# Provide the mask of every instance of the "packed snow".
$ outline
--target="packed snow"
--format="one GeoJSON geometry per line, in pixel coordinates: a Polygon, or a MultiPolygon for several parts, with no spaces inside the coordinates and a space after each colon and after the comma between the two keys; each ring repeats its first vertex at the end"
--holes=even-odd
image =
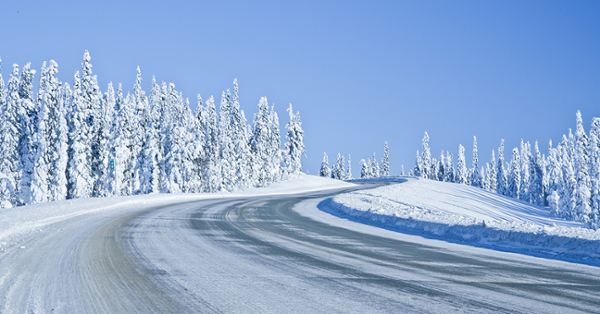
{"type": "Polygon", "coordinates": [[[356,191],[336,196],[321,203],[320,208],[330,213],[386,228],[438,239],[507,251],[579,262],[594,265],[600,265],[600,231],[586,228],[584,223],[566,220],[552,216],[547,208],[540,207],[470,186],[409,177],[399,177],[394,179],[397,183],[373,189],[356,191]]]}
{"type": "Polygon", "coordinates": [[[265,188],[248,188],[235,192],[203,193],[161,193],[144,195],[98,198],[84,198],[36,204],[4,209],[0,209],[0,251],[4,251],[9,247],[19,246],[19,239],[29,234],[43,231],[46,226],[78,216],[91,214],[127,213],[164,205],[188,202],[205,199],[214,199],[228,197],[242,197],[276,195],[301,193],[322,190],[354,187],[354,184],[332,179],[319,177],[300,173],[285,181],[275,183],[265,188]]]}

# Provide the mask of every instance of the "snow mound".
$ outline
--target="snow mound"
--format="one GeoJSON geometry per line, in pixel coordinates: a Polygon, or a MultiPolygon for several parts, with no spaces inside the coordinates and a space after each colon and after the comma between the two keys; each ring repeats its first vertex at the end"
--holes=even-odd
{"type": "Polygon", "coordinates": [[[326,200],[319,205],[322,210],[356,220],[396,230],[459,243],[463,243],[506,251],[578,262],[600,266],[600,230],[587,229],[582,223],[552,217],[547,209],[536,206],[470,186],[408,177],[396,178],[399,184],[389,185],[373,189],[342,194],[326,200]]]}

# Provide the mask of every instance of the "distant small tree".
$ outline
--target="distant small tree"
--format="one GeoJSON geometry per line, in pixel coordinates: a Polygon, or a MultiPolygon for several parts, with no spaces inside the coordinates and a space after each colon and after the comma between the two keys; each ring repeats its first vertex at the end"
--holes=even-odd
{"type": "Polygon", "coordinates": [[[384,153],[381,162],[381,176],[389,176],[389,170],[390,172],[389,165],[389,153],[388,144],[386,140],[384,148],[384,153]]]}
{"type": "Polygon", "coordinates": [[[329,178],[331,175],[331,171],[329,166],[328,157],[326,153],[324,153],[322,162],[319,174],[320,174],[321,177],[324,177],[329,178]]]}

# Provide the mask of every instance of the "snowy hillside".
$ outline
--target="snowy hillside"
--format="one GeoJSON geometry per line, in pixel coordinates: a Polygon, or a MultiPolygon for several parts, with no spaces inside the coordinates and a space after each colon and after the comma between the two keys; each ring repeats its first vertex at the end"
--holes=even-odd
{"type": "Polygon", "coordinates": [[[356,220],[397,230],[455,242],[515,252],[600,265],[600,231],[585,228],[583,223],[563,220],[551,216],[549,210],[480,189],[469,186],[408,177],[403,177],[396,180],[400,183],[369,190],[363,190],[339,195],[322,203],[320,209],[356,220]]]}

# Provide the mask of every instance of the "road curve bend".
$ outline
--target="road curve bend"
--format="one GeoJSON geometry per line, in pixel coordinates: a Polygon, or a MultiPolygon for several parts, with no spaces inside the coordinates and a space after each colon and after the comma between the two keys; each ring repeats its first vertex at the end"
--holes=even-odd
{"type": "Polygon", "coordinates": [[[3,313],[341,313],[462,313],[466,312],[545,313],[579,313],[600,312],[600,268],[458,245],[402,234],[349,221],[320,212],[315,206],[322,200],[340,191],[324,191],[303,194],[207,200],[147,209],[122,215],[86,216],[57,223],[59,232],[22,240],[24,249],[9,251],[0,256],[0,301],[3,313]]]}

